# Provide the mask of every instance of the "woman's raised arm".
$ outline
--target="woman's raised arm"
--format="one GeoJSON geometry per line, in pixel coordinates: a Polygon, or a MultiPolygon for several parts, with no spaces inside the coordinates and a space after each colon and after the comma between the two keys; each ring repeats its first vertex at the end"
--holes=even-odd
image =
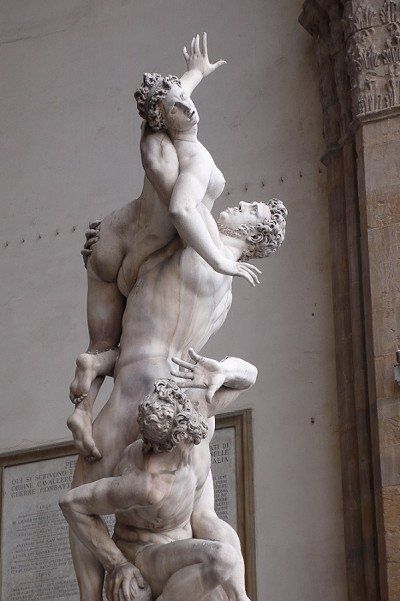
{"type": "Polygon", "coordinates": [[[202,49],[200,45],[200,37],[198,33],[192,40],[189,52],[185,46],[182,51],[187,65],[187,70],[185,73],[180,79],[182,86],[188,95],[190,96],[194,89],[202,80],[221,66],[227,63],[225,60],[219,60],[212,64],[209,62],[207,46],[207,33],[204,31],[202,41],[202,49]]]}
{"type": "Polygon", "coordinates": [[[202,217],[197,209],[206,194],[207,184],[199,179],[195,174],[195,170],[184,170],[178,177],[172,193],[169,210],[172,221],[180,236],[185,243],[190,246],[216,271],[222,274],[243,277],[253,286],[259,282],[256,272],[260,272],[253,265],[228,259],[217,246],[213,240],[202,217]]]}

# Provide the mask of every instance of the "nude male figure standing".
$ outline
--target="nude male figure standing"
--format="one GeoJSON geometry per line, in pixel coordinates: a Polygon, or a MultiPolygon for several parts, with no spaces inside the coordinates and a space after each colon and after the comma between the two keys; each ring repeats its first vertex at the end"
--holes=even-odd
{"type": "MultiPolygon", "coordinates": [[[[189,348],[201,349],[213,333],[219,329],[224,321],[231,305],[232,277],[218,273],[191,248],[183,246],[178,237],[167,246],[150,257],[140,269],[136,282],[128,296],[123,319],[120,354],[115,370],[115,382],[111,397],[93,424],[93,439],[103,458],[98,463],[89,464],[79,457],[74,478],[74,486],[111,476],[123,450],[138,437],[137,409],[142,400],[151,392],[155,380],[169,377],[173,366],[172,357],[187,357],[189,348]]],[[[215,244],[228,259],[237,261],[244,256],[264,257],[275,251],[284,239],[286,210],[280,201],[274,200],[265,203],[240,203],[239,207],[222,212],[219,218],[219,228],[206,206],[200,208],[203,219],[215,244]]],[[[96,557],[72,533],[71,544],[82,600],[95,601],[101,599],[104,571],[96,557]]]]}

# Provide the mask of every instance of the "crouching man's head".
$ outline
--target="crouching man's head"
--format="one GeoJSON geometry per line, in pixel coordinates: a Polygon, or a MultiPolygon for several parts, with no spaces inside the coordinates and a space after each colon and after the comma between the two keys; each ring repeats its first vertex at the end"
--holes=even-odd
{"type": "Polygon", "coordinates": [[[195,409],[187,396],[176,384],[172,379],[160,379],[155,382],[154,391],[145,398],[139,406],[138,413],[138,421],[144,450],[152,450],[159,453],[173,450],[179,443],[184,442],[198,445],[207,435],[208,429],[207,422],[201,414],[195,409]]]}
{"type": "Polygon", "coordinates": [[[284,241],[285,234],[287,210],[282,201],[274,198],[265,202],[257,202],[249,203],[242,201],[239,206],[226,209],[220,215],[217,221],[220,233],[241,243],[242,253],[239,260],[246,261],[252,258],[264,258],[276,251],[284,241]]]}

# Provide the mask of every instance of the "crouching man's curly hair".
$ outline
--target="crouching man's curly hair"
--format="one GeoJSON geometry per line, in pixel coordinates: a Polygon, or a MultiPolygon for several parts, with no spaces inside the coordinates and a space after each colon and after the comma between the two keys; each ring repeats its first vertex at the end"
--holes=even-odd
{"type": "Polygon", "coordinates": [[[172,379],[159,379],[154,384],[154,391],[145,398],[138,407],[138,420],[140,431],[143,441],[143,451],[151,450],[158,453],[170,451],[183,441],[198,445],[207,435],[208,429],[207,422],[199,412],[194,409],[191,402],[187,396],[172,379]]]}
{"type": "Polygon", "coordinates": [[[167,94],[173,84],[181,85],[179,78],[172,75],[168,75],[164,77],[156,73],[145,73],[143,76],[143,84],[134,92],[134,97],[137,102],[137,106],[139,114],[149,125],[152,130],[157,131],[165,128],[165,124],[160,106],[160,102],[167,94]]]}

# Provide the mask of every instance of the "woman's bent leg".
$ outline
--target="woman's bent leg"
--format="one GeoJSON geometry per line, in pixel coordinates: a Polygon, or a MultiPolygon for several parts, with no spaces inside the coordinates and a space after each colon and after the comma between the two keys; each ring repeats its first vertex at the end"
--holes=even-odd
{"type": "Polygon", "coordinates": [[[120,340],[122,328],[122,320],[126,302],[125,298],[119,290],[116,282],[106,282],[98,278],[91,268],[89,259],[88,266],[88,276],[87,313],[89,336],[89,346],[86,352],[78,356],[75,377],[71,385],[70,394],[71,400],[82,400],[88,394],[91,384],[97,376],[112,375],[117,357],[117,348],[120,340]]]}
{"type": "Polygon", "coordinates": [[[76,405],[75,411],[69,419],[67,424],[72,433],[77,446],[77,450],[89,461],[96,461],[101,459],[101,455],[93,439],[92,430],[92,409],[98,393],[106,375],[113,375],[114,368],[118,357],[117,347],[120,339],[122,326],[122,319],[125,306],[125,299],[120,292],[116,284],[102,281],[92,272],[89,260],[88,269],[88,295],[87,306],[90,343],[87,352],[78,356],[75,377],[70,388],[70,398],[76,405]]]}

